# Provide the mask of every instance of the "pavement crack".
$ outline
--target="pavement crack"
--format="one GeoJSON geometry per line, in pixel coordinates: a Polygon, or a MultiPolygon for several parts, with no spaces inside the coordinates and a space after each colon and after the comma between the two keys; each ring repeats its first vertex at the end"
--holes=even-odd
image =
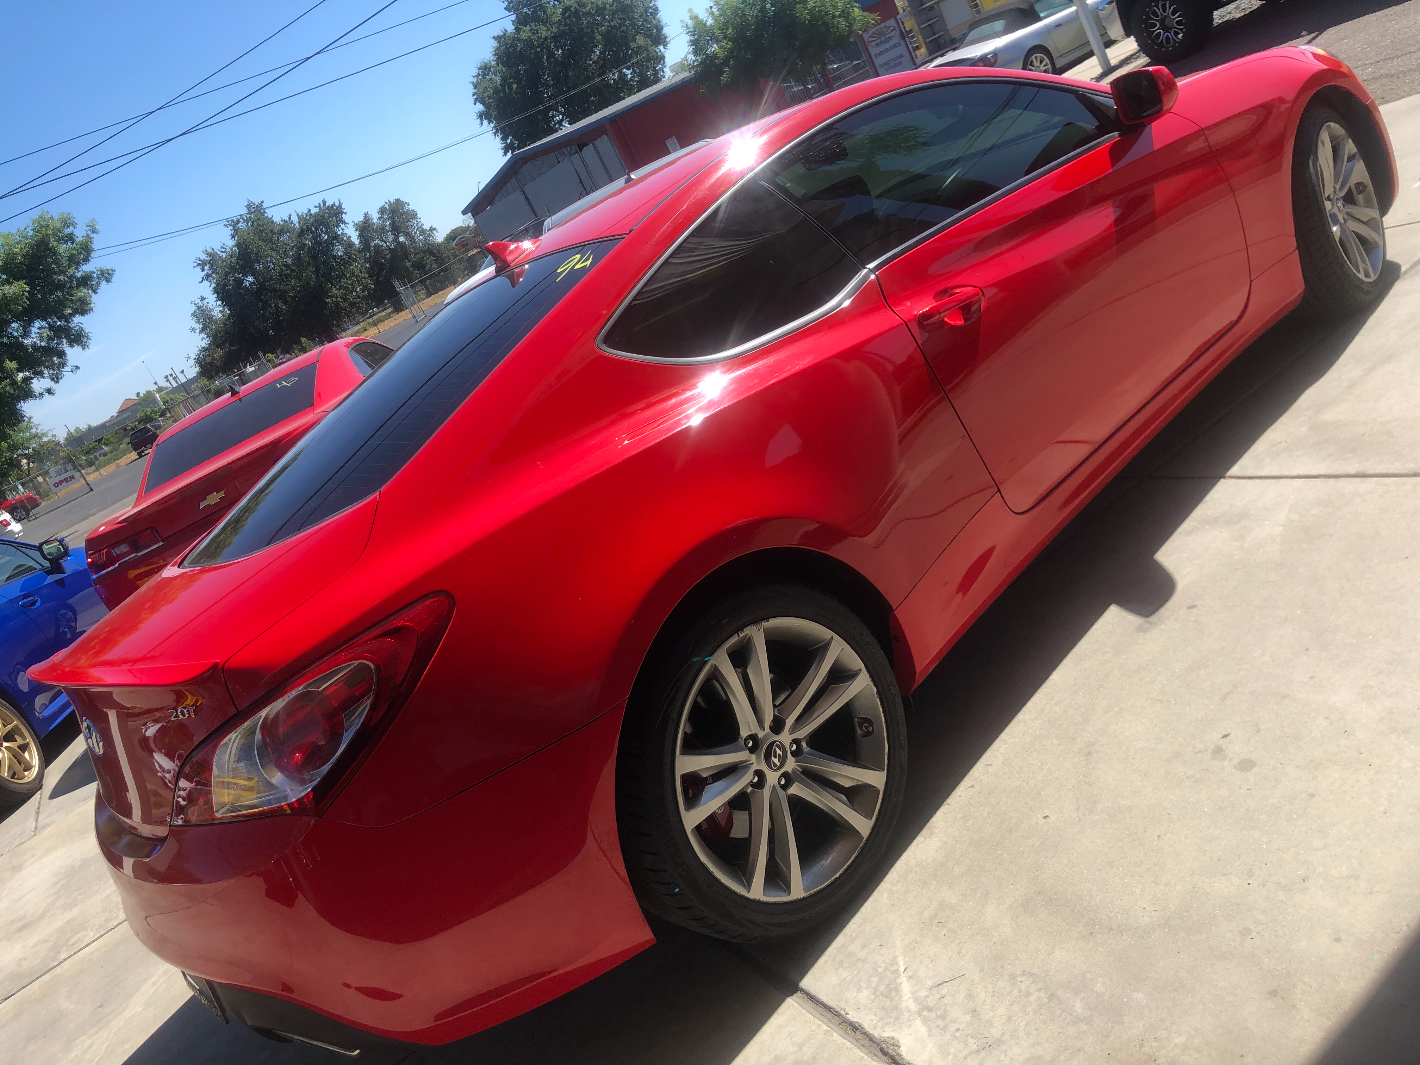
{"type": "Polygon", "coordinates": [[[120,920],[119,922],[105,930],[77,950],[63,958],[21,986],[0,999],[0,1006],[20,994],[51,973],[82,953],[112,932],[125,924],[127,920],[120,920]]]}
{"type": "Polygon", "coordinates": [[[801,987],[790,978],[783,976],[745,948],[725,943],[725,949],[777,991],[849,1043],[870,1060],[888,1065],[913,1065],[902,1053],[900,1041],[892,1036],[879,1036],[838,1008],[801,987]]]}

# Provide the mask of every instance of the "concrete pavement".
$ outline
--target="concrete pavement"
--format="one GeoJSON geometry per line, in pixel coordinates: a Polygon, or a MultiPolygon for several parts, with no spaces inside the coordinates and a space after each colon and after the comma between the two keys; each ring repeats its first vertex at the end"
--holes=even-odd
{"type": "Polygon", "coordinates": [[[42,510],[25,524],[25,539],[35,542],[57,535],[65,536],[72,546],[79,546],[87,533],[106,517],[132,506],[145,466],[144,460],[125,465],[101,478],[92,479],[94,491],[75,496],[58,506],[42,510]]]}
{"type": "MultiPolygon", "coordinates": [[[[1420,363],[1420,96],[1384,109],[1401,159],[1402,197],[1389,218],[1391,291],[1371,314],[1329,330],[1285,322],[1240,356],[997,603],[919,691],[910,717],[913,773],[893,864],[854,912],[814,937],[744,951],[668,928],[655,948],[576,992],[476,1038],[409,1056],[410,1064],[765,1063],[1128,1062],[1412,1065],[1420,1056],[1420,730],[1416,692],[1420,690],[1420,363]]],[[[14,1061],[120,1063],[330,1062],[336,1058],[219,1026],[122,924],[91,836],[80,743],[68,743],[42,796],[0,824],[0,889],[10,931],[0,949],[0,1044],[14,1061]]]]}

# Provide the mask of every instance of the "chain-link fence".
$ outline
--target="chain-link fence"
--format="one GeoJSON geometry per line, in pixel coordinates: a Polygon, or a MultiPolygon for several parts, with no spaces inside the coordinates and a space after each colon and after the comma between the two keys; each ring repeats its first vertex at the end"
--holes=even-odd
{"type": "Polygon", "coordinates": [[[484,255],[476,254],[469,256],[462,255],[425,275],[410,282],[396,282],[397,296],[372,310],[359,320],[347,326],[342,332],[343,336],[361,336],[377,338],[380,332],[410,318],[421,321],[438,311],[444,297],[455,287],[473,275],[483,265],[484,255]]]}

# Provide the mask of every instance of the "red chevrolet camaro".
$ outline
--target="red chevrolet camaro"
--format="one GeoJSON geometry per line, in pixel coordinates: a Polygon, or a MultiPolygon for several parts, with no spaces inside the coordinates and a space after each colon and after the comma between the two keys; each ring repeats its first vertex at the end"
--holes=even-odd
{"type": "Polygon", "coordinates": [[[112,609],[209,532],[283,454],[390,355],[390,347],[358,336],[330,343],[286,362],[234,392],[220,397],[168,428],[154,441],[133,507],[104,520],[85,539],[86,559],[100,597],[112,609]]]}
{"type": "Polygon", "coordinates": [[[1376,104],[1347,66],[1318,50],[1277,49],[1175,83],[1162,68],[1125,75],[1109,90],[1048,75],[963,69],[914,71],[847,87],[680,156],[530,241],[494,247],[500,268],[450,305],[285,456],[211,534],[33,676],[66,689],[79,711],[98,772],[97,835],[134,931],[218,1012],[269,1033],[351,1049],[386,1039],[438,1044],[485,1028],[589,980],[652,942],[642,908],[716,936],[748,941],[800,930],[850,903],[880,867],[903,792],[907,750],[902,701],[1003,588],[1112,475],[1236,353],[1293,308],[1343,315],[1377,298],[1385,252],[1382,224],[1398,179],[1376,104]]]}

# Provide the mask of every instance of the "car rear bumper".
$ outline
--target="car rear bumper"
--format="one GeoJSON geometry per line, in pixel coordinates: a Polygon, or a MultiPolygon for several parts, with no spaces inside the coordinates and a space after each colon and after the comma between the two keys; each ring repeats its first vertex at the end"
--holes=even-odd
{"type": "Polygon", "coordinates": [[[384,1038],[432,1044],[463,1037],[532,1008],[594,977],[653,942],[622,867],[614,813],[615,747],[621,716],[619,707],[531,757],[407,820],[381,828],[356,827],[321,818],[282,816],[211,826],[173,828],[161,842],[129,835],[100,799],[96,801],[98,837],[134,932],[153,952],[191,975],[243,992],[255,992],[384,1038]]]}

